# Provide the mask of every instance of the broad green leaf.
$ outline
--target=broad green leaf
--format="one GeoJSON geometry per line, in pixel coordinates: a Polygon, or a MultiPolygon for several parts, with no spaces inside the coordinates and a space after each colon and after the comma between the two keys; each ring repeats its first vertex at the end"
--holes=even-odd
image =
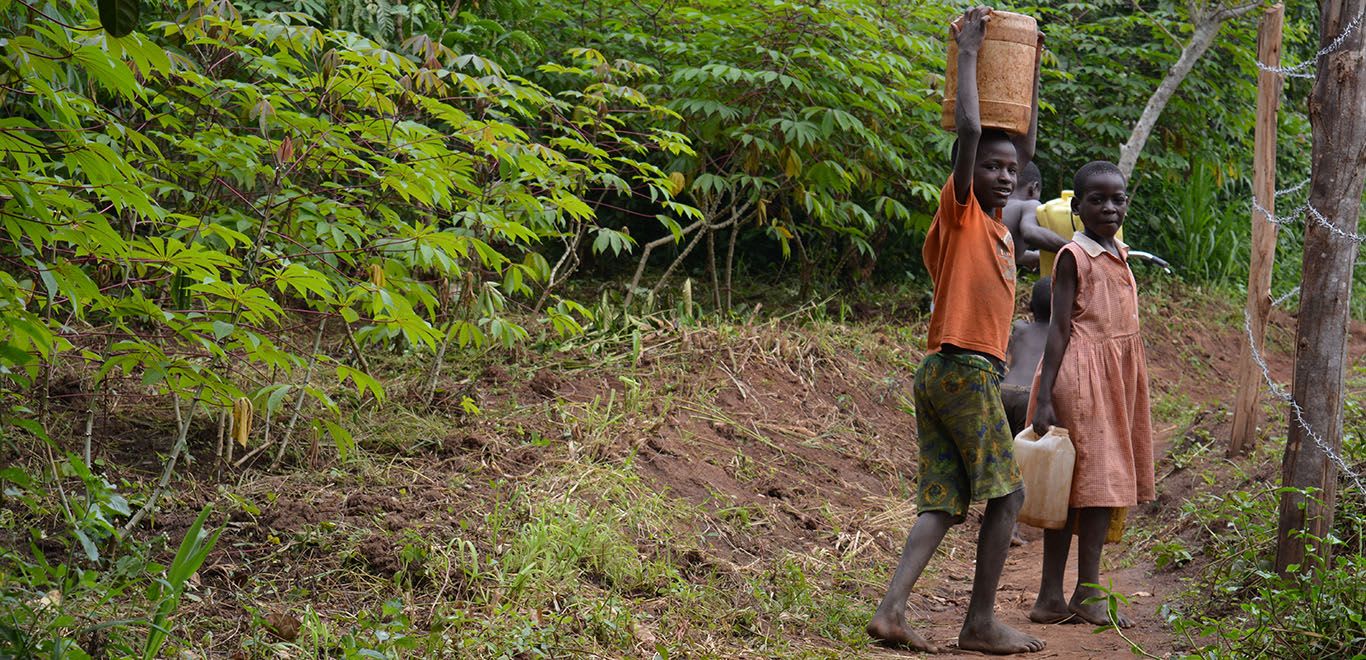
{"type": "Polygon", "coordinates": [[[123,37],[136,29],[140,14],[140,0],[98,0],[99,13],[102,26],[112,37],[123,37]]]}
{"type": "Polygon", "coordinates": [[[88,560],[93,563],[98,562],[100,558],[100,554],[95,544],[84,531],[79,528],[73,528],[72,532],[79,542],[88,560]]]}

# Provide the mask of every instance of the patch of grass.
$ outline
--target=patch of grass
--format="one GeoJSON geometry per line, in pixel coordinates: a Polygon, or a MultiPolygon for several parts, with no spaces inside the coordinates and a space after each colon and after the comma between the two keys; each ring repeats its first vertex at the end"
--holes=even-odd
{"type": "MultiPolygon", "coordinates": [[[[856,657],[869,654],[864,628],[913,518],[913,456],[898,434],[913,425],[907,392],[924,343],[924,322],[914,315],[846,324],[832,307],[775,321],[754,314],[695,319],[609,312],[582,337],[503,353],[451,356],[438,384],[438,402],[430,407],[408,392],[423,383],[422,365],[412,356],[378,356],[373,359],[396,378],[382,407],[353,400],[345,415],[359,445],[348,461],[288,461],[285,473],[242,472],[220,488],[185,480],[166,508],[168,522],[208,497],[230,514],[229,533],[187,593],[167,652],[185,650],[204,656],[382,657],[856,657]],[[711,475],[718,468],[729,476],[711,488],[688,481],[689,459],[711,475]],[[457,405],[466,393],[477,402],[478,415],[457,405]]],[[[1234,539],[1224,527],[1190,512],[1184,523],[1201,529],[1177,539],[1138,529],[1120,562],[1148,561],[1147,543],[1166,541],[1156,553],[1190,569],[1263,536],[1234,539]]],[[[1185,393],[1167,392],[1154,397],[1155,421],[1198,429],[1177,444],[1175,460],[1201,473],[1221,459],[1221,446],[1196,419],[1197,407],[1185,393]]],[[[976,525],[955,527],[926,575],[926,587],[960,582],[975,543],[976,525]]],[[[1162,283],[1153,313],[1189,313],[1191,299],[1212,294],[1162,283]]],[[[0,506],[0,523],[29,523],[0,506]]],[[[45,516],[60,515],[56,496],[44,505],[45,516]]],[[[291,457],[299,457],[308,439],[297,435],[291,457]]],[[[1366,411],[1350,409],[1355,434],[1366,411]]]]}
{"type": "Polygon", "coordinates": [[[1196,416],[1203,409],[1192,401],[1185,392],[1155,392],[1151,405],[1151,413],[1156,423],[1173,425],[1178,429],[1184,429],[1190,427],[1196,416]]]}

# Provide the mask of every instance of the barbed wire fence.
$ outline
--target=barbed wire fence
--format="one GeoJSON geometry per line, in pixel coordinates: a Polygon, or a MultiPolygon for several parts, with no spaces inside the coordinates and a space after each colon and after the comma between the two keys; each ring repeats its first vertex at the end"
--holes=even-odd
{"type": "MultiPolygon", "coordinates": [[[[1295,422],[1338,471],[1353,484],[1362,496],[1366,496],[1366,478],[1354,470],[1341,453],[1333,449],[1324,437],[1309,425],[1303,409],[1290,391],[1275,380],[1265,359],[1255,340],[1250,311],[1244,310],[1244,331],[1252,359],[1259,369],[1271,396],[1287,406],[1295,422]]],[[[1317,224],[1331,234],[1334,238],[1359,245],[1366,241],[1366,234],[1349,232],[1337,226],[1307,200],[1286,214],[1277,215],[1263,205],[1254,194],[1251,199],[1252,210],[1274,224],[1280,226],[1289,226],[1301,221],[1317,224]]],[[[1323,57],[1341,49],[1366,18],[1366,10],[1362,10],[1345,26],[1339,36],[1316,53],[1314,57],[1295,65],[1283,67],[1269,66],[1257,59],[1258,70],[1290,78],[1313,79],[1317,77],[1316,67],[1323,57]]],[[[1297,194],[1310,185],[1311,179],[1307,178],[1298,184],[1275,192],[1273,196],[1273,208],[1281,199],[1297,194]]],[[[1280,307],[1300,293],[1302,287],[1298,284],[1285,294],[1272,301],[1272,308],[1280,307]]]]}

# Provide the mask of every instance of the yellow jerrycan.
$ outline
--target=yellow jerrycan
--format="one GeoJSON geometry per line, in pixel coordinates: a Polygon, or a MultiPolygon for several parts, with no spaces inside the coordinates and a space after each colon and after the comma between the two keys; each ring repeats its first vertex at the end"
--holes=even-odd
{"type": "Polygon", "coordinates": [[[1046,529],[1063,529],[1067,524],[1075,454],[1075,450],[1066,429],[1052,426],[1043,437],[1039,437],[1031,426],[1024,429],[1014,438],[1014,455],[1020,467],[1024,483],[1025,498],[1019,514],[1019,522],[1046,529]]]}
{"type": "MultiPolygon", "coordinates": [[[[1081,219],[1072,213],[1071,202],[1075,192],[1071,190],[1063,190],[1060,197],[1050,200],[1036,208],[1036,217],[1040,226],[1050,230],[1065,240],[1070,241],[1074,233],[1083,229],[1081,219]]],[[[1052,275],[1057,253],[1040,250],[1040,275],[1052,275]]],[[[1117,240],[1124,240],[1122,227],[1116,235],[1117,240]]]]}

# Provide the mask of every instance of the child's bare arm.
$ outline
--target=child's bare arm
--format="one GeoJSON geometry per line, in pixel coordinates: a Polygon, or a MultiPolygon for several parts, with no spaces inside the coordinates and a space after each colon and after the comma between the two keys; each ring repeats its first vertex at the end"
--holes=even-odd
{"type": "Polygon", "coordinates": [[[1039,98],[1039,93],[1041,81],[1041,60],[1044,37],[1043,33],[1039,31],[1036,49],[1035,70],[1030,125],[1027,133],[1022,136],[1015,136],[1012,140],[1016,147],[1019,166],[1022,168],[1032,160],[1035,154],[1036,144],[1039,98]]]}
{"type": "Polygon", "coordinates": [[[1053,404],[1053,389],[1061,362],[1070,342],[1072,309],[1076,294],[1077,280],[1076,261],[1070,252],[1062,252],[1058,256],[1053,275],[1052,294],[1052,312],[1048,334],[1040,369],[1039,386],[1035,393],[1035,410],[1032,422],[1035,432],[1041,435],[1045,433],[1048,427],[1058,424],[1053,404]]]}
{"type": "Polygon", "coordinates": [[[1036,213],[1023,213],[1020,224],[1020,232],[1028,248],[1057,252],[1070,241],[1069,240],[1040,225],[1036,213]]]}
{"type": "Polygon", "coordinates": [[[984,39],[986,25],[989,21],[992,9],[985,7],[975,7],[965,12],[962,17],[950,25],[950,32],[958,47],[957,64],[957,89],[955,119],[958,141],[957,157],[952,171],[956,204],[962,205],[968,202],[975,165],[975,158],[982,131],[980,120],[979,97],[977,86],[977,63],[979,51],[984,39]]]}

